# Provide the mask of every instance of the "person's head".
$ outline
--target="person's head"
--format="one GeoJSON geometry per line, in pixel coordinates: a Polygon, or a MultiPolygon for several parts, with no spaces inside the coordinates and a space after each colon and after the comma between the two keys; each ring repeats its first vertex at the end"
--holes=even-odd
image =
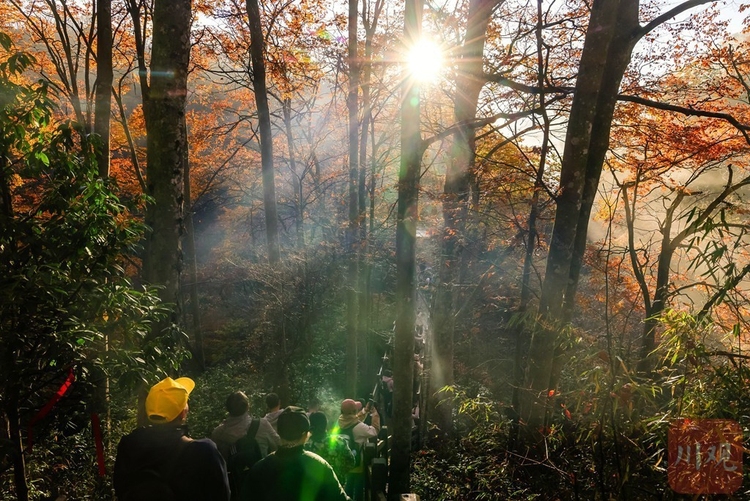
{"type": "Polygon", "coordinates": [[[274,411],[280,409],[280,401],[279,396],[275,393],[270,393],[265,397],[266,406],[268,411],[274,411]]]}
{"type": "Polygon", "coordinates": [[[304,444],[307,440],[310,429],[310,422],[306,412],[303,408],[294,406],[289,406],[282,411],[278,418],[277,424],[279,437],[281,438],[281,445],[285,447],[291,447],[304,444]]]}
{"type": "Polygon", "coordinates": [[[358,411],[358,402],[352,399],[344,399],[341,404],[341,415],[356,415],[358,411]]]}
{"type": "Polygon", "coordinates": [[[321,437],[326,435],[327,429],[328,424],[326,415],[322,412],[316,411],[318,412],[313,412],[309,415],[310,431],[313,437],[321,437]]]}
{"type": "Polygon", "coordinates": [[[321,403],[320,402],[318,398],[312,398],[309,403],[308,406],[308,411],[309,413],[313,413],[319,411],[321,403]]]}
{"type": "Polygon", "coordinates": [[[196,385],[192,379],[185,377],[174,379],[168,377],[151,387],[145,402],[146,415],[150,423],[159,425],[164,424],[175,424],[179,425],[184,423],[188,410],[188,397],[196,385]]]}
{"type": "Polygon", "coordinates": [[[249,398],[241,391],[236,391],[228,396],[225,402],[226,409],[231,416],[235,417],[244,415],[249,409],[249,398]]]}

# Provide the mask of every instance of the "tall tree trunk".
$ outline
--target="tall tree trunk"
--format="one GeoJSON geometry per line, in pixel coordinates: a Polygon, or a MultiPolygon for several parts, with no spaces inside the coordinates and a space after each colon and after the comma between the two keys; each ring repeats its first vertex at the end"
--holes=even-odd
{"type": "Polygon", "coordinates": [[[273,141],[266,83],[265,48],[260,16],[260,12],[258,0],[246,0],[248,14],[251,40],[251,63],[253,74],[253,85],[256,102],[259,123],[263,189],[269,264],[274,266],[280,261],[280,251],[278,229],[278,219],[275,192],[275,186],[273,156],[273,141]]]}
{"type": "Polygon", "coordinates": [[[589,26],[584,44],[566,138],[555,221],[548,258],[540,305],[540,313],[546,321],[535,328],[529,351],[525,386],[520,395],[520,418],[526,423],[526,429],[522,430],[534,444],[538,441],[538,435],[544,427],[549,405],[549,391],[553,378],[553,360],[557,344],[558,328],[563,316],[563,298],[567,289],[580,213],[592,133],[600,133],[592,129],[597,118],[598,104],[603,81],[608,78],[614,78],[618,83],[623,75],[607,75],[606,70],[610,47],[617,29],[620,0],[600,0],[593,3],[589,26]]]}
{"type": "Polygon", "coordinates": [[[10,185],[11,180],[13,177],[12,171],[9,169],[10,161],[4,154],[0,154],[0,221],[7,218],[9,221],[13,216],[13,200],[10,185]]]}
{"type": "Polygon", "coordinates": [[[609,147],[611,124],[622,78],[631,58],[631,54],[637,40],[633,35],[639,27],[638,18],[638,2],[621,1],[616,21],[616,29],[609,48],[606,63],[599,90],[595,116],[592,125],[593,130],[591,134],[581,201],[567,286],[564,294],[563,321],[568,322],[572,316],[579,277],[587,245],[588,227],[592,208],[598,189],[602,166],[609,147]]]}
{"type": "Polygon", "coordinates": [[[8,396],[7,415],[8,423],[8,433],[10,441],[12,458],[14,473],[14,484],[16,492],[16,497],[18,501],[29,501],[29,489],[26,476],[26,468],[23,443],[22,441],[20,417],[18,413],[18,399],[14,396],[8,396]]]}
{"type": "Polygon", "coordinates": [[[369,313],[370,292],[368,288],[370,268],[370,243],[367,230],[367,147],[371,114],[370,109],[369,82],[371,66],[367,51],[365,49],[364,77],[362,81],[362,91],[363,111],[362,126],[359,138],[358,187],[358,243],[358,337],[359,343],[358,350],[361,372],[361,385],[364,392],[371,392],[372,377],[376,373],[371,366],[370,356],[369,313]]]}
{"type": "MultiPolygon", "coordinates": [[[[111,0],[96,0],[97,50],[97,72],[95,88],[94,132],[99,138],[99,148],[96,152],[96,158],[99,174],[102,179],[108,179],[110,172],[110,134],[112,89],[113,83],[112,48],[111,0]]],[[[108,416],[109,412],[109,379],[103,368],[95,367],[94,387],[92,393],[91,411],[98,416],[106,416],[106,425],[104,431],[105,435],[109,440],[110,432],[108,416]]],[[[103,341],[102,352],[106,353],[109,348],[109,335],[105,334],[103,341]]],[[[99,488],[103,483],[103,477],[97,477],[99,488]]]]}
{"type": "Polygon", "coordinates": [[[620,83],[636,42],[656,26],[686,10],[710,0],[688,0],[641,27],[638,20],[639,0],[595,0],[592,5],[589,25],[582,52],[565,142],[555,220],[540,301],[540,315],[543,320],[536,328],[529,351],[528,364],[523,393],[520,404],[520,416],[526,423],[531,441],[540,443],[538,432],[543,429],[548,411],[550,389],[555,387],[560,370],[559,329],[570,317],[575,298],[581,264],[585,248],[588,221],[608,144],[615,102],[620,83]]]}
{"type": "MultiPolygon", "coordinates": [[[[161,285],[160,296],[164,301],[178,306],[180,291],[179,283],[182,264],[181,237],[183,229],[184,175],[187,144],[184,123],[188,67],[191,47],[190,38],[191,0],[156,0],[154,4],[150,91],[149,97],[145,102],[148,133],[147,140],[147,189],[154,202],[147,207],[146,220],[151,229],[147,239],[147,252],[144,259],[144,277],[148,283],[161,285]]],[[[167,321],[176,321],[178,317],[176,309],[174,318],[167,321]]]]}
{"type": "Polygon", "coordinates": [[[288,304],[285,299],[286,295],[284,290],[285,284],[281,277],[281,273],[274,273],[279,288],[276,294],[280,299],[280,304],[279,319],[277,329],[277,358],[274,362],[273,369],[274,379],[274,391],[278,394],[283,408],[291,404],[291,392],[288,367],[289,363],[289,353],[286,336],[286,324],[288,304]]]}
{"type": "MultiPolygon", "coordinates": [[[[542,141],[540,154],[530,206],[530,211],[527,224],[527,234],[521,288],[521,298],[519,310],[523,313],[527,310],[531,296],[531,275],[533,260],[538,238],[537,222],[540,212],[540,193],[544,186],[544,176],[549,148],[551,124],[545,103],[546,95],[544,91],[547,73],[543,32],[544,22],[542,4],[543,0],[537,0],[537,19],[536,32],[537,54],[537,84],[540,90],[539,97],[539,107],[542,120],[542,141]]],[[[526,356],[530,343],[530,334],[524,325],[519,325],[517,329],[514,362],[513,388],[512,395],[513,408],[517,413],[520,403],[520,390],[523,384],[526,361],[526,356]]],[[[515,414],[514,425],[517,431],[518,420],[519,414],[515,414]]]]}
{"type": "MultiPolygon", "coordinates": [[[[429,413],[444,433],[452,430],[452,408],[447,404],[437,405],[444,396],[438,390],[453,383],[453,365],[455,310],[454,284],[457,271],[461,266],[462,250],[467,220],[470,189],[470,174],[475,158],[475,129],[468,125],[460,125],[454,135],[450,159],[446,173],[442,206],[443,210],[444,225],[438,283],[433,314],[434,344],[431,372],[431,398],[429,413]]],[[[471,0],[465,41],[459,52],[458,63],[458,74],[454,99],[454,115],[456,124],[467,124],[475,118],[479,94],[486,81],[481,77],[484,46],[487,28],[492,12],[499,0],[471,0]]]]}
{"type": "MultiPolygon", "coordinates": [[[[408,74],[406,69],[402,69],[403,74],[401,113],[401,155],[398,184],[396,244],[396,262],[397,272],[396,295],[397,312],[393,361],[394,394],[393,399],[393,434],[388,497],[390,501],[398,501],[402,493],[408,493],[410,489],[410,456],[412,423],[414,335],[416,316],[415,261],[418,204],[419,179],[423,149],[420,131],[420,92],[413,77],[408,74]]],[[[407,0],[404,15],[404,47],[410,47],[420,38],[423,0],[407,0]]]]}
{"type": "Polygon", "coordinates": [[[543,133],[539,160],[530,207],[530,211],[527,226],[526,252],[524,258],[524,264],[522,276],[521,299],[520,309],[525,312],[531,296],[531,271],[538,235],[536,225],[540,210],[539,201],[539,195],[544,187],[544,176],[549,149],[550,129],[551,125],[545,102],[546,97],[545,86],[547,73],[543,35],[544,22],[542,4],[542,0],[537,0],[537,21],[536,30],[537,58],[537,85],[540,89],[539,96],[539,111],[542,121],[541,125],[543,133]]]}
{"type": "Polygon", "coordinates": [[[122,127],[127,143],[133,170],[140,187],[141,187],[142,193],[146,193],[147,189],[145,179],[143,175],[138,157],[138,152],[135,141],[132,136],[128,122],[126,113],[122,97],[122,95],[115,92],[114,97],[118,110],[119,119],[118,121],[122,127]]]}
{"type": "Polygon", "coordinates": [[[294,147],[294,139],[292,126],[291,109],[291,98],[285,98],[282,103],[282,110],[286,134],[290,168],[292,179],[292,183],[295,194],[295,221],[296,245],[299,250],[303,250],[305,246],[304,229],[304,220],[302,179],[298,172],[297,167],[296,155],[294,147]]]}
{"type": "Polygon", "coordinates": [[[371,141],[372,147],[371,147],[369,191],[368,195],[369,201],[369,229],[368,233],[372,236],[374,229],[375,212],[376,202],[375,198],[376,192],[377,175],[378,167],[378,162],[377,158],[378,152],[377,144],[375,142],[375,135],[374,126],[370,128],[371,141]]]}
{"type": "Polygon", "coordinates": [[[146,64],[146,37],[149,30],[147,24],[141,22],[141,8],[143,3],[138,0],[126,0],[128,10],[133,26],[133,32],[138,70],[139,84],[141,91],[144,105],[143,109],[146,129],[148,132],[149,118],[147,115],[149,111],[147,104],[150,92],[148,77],[148,68],[146,64]]]}
{"type": "MultiPolygon", "coordinates": [[[[191,188],[191,173],[188,147],[184,151],[184,165],[185,169],[184,180],[185,210],[185,233],[184,237],[185,247],[185,258],[187,266],[191,325],[189,326],[193,339],[192,352],[194,364],[201,372],[205,371],[204,341],[201,327],[200,310],[198,292],[197,259],[195,245],[194,215],[191,188]]],[[[187,137],[187,124],[183,120],[183,130],[187,137]]],[[[186,136],[185,143],[189,144],[186,136]]]]}
{"type": "MultiPolygon", "coordinates": [[[[314,150],[310,157],[310,162],[312,162],[313,168],[313,189],[316,194],[318,194],[315,206],[317,213],[322,215],[327,213],[326,208],[326,201],[324,196],[322,196],[322,173],[321,164],[314,150]]],[[[325,239],[330,236],[328,231],[325,230],[331,226],[327,223],[322,231],[325,239]]],[[[312,238],[314,241],[316,230],[320,224],[312,224],[312,238]]]]}
{"type": "Polygon", "coordinates": [[[113,77],[112,60],[111,0],[96,0],[97,16],[97,70],[94,126],[94,131],[100,138],[101,146],[96,156],[100,177],[105,178],[109,177],[110,161],[110,133],[111,101],[113,77]]]}
{"type": "Polygon", "coordinates": [[[357,366],[358,332],[357,311],[359,303],[358,297],[361,292],[359,286],[358,260],[359,212],[358,189],[358,153],[359,131],[358,108],[359,74],[357,25],[358,13],[358,0],[349,0],[348,29],[348,54],[349,78],[347,100],[348,117],[349,175],[349,204],[346,248],[348,264],[348,283],[354,290],[347,295],[347,334],[346,351],[347,391],[351,397],[356,396],[358,375],[357,366]]]}
{"type": "Polygon", "coordinates": [[[541,313],[551,318],[560,318],[565,293],[567,289],[575,239],[585,182],[594,123],[596,119],[601,88],[605,79],[613,78],[619,83],[622,75],[606,75],[606,69],[610,45],[617,29],[619,0],[599,0],[593,4],[589,26],[584,44],[568,126],[560,182],[560,192],[557,199],[557,208],[540,307],[541,313]]]}
{"type": "Polygon", "coordinates": [[[358,212],[359,240],[360,244],[358,269],[359,275],[358,285],[359,291],[358,314],[358,338],[360,342],[358,351],[364,380],[360,386],[367,392],[371,391],[370,383],[375,372],[370,355],[371,336],[370,335],[370,288],[371,258],[370,249],[371,243],[368,237],[367,216],[368,200],[367,177],[368,179],[367,147],[372,121],[371,97],[370,93],[373,51],[372,44],[379,17],[383,4],[383,0],[377,0],[374,5],[374,12],[371,13],[365,10],[367,3],[363,2],[362,18],[365,31],[365,45],[363,61],[360,67],[362,74],[361,84],[362,90],[362,124],[359,139],[359,149],[358,212]]]}
{"type": "MultiPolygon", "coordinates": [[[[280,252],[277,209],[275,193],[275,178],[273,158],[273,139],[266,81],[265,46],[258,0],[247,0],[246,5],[248,13],[251,41],[251,63],[253,74],[253,86],[258,114],[264,200],[264,207],[266,219],[266,234],[268,250],[268,260],[275,278],[278,282],[279,288],[283,288],[279,274],[275,273],[280,260],[280,252]]],[[[286,340],[283,312],[275,328],[274,341],[278,361],[272,367],[276,391],[284,404],[288,402],[288,371],[286,356],[286,340]]],[[[283,290],[278,296],[283,298],[283,290]]]]}

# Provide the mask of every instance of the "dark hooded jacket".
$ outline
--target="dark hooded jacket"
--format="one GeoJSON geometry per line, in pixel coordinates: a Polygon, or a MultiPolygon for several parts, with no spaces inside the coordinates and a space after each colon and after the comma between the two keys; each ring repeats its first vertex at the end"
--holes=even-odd
{"type": "Polygon", "coordinates": [[[160,425],[138,429],[123,437],[118,446],[113,478],[115,491],[119,499],[124,499],[129,490],[143,478],[141,470],[154,470],[159,471],[161,478],[166,478],[176,498],[182,501],[222,501],[229,500],[230,492],[225,462],[219,453],[215,444],[210,439],[192,440],[186,438],[182,429],[177,427],[160,425]]]}
{"type": "Polygon", "coordinates": [[[340,484],[331,467],[326,461],[316,454],[303,450],[303,445],[289,448],[281,448],[255,464],[242,489],[241,501],[350,501],[340,484]]]}

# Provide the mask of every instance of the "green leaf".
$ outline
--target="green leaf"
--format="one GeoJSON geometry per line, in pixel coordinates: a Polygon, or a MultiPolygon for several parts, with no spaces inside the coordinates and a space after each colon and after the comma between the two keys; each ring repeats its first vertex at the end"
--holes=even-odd
{"type": "Polygon", "coordinates": [[[12,42],[10,36],[3,32],[0,32],[0,46],[7,51],[9,51],[10,50],[12,46],[12,42]]]}
{"type": "Polygon", "coordinates": [[[50,163],[50,161],[47,155],[43,152],[36,152],[34,156],[46,166],[49,167],[50,163]]]}
{"type": "Polygon", "coordinates": [[[738,339],[741,333],[741,332],[739,323],[735,323],[733,326],[732,331],[732,335],[738,339]]]}

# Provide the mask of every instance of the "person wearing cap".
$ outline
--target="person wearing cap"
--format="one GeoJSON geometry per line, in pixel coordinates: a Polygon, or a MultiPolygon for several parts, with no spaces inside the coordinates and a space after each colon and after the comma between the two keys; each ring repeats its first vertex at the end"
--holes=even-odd
{"type": "Polygon", "coordinates": [[[279,415],[277,421],[278,432],[281,439],[280,448],[254,465],[241,491],[240,500],[246,501],[350,501],[330,465],[318,455],[303,449],[309,436],[310,422],[304,408],[291,406],[284,409],[279,415]]]}
{"type": "Polygon", "coordinates": [[[338,427],[341,433],[351,429],[351,433],[358,446],[364,446],[368,439],[377,437],[380,429],[380,417],[378,412],[374,405],[368,403],[364,408],[360,408],[361,404],[358,407],[358,402],[352,399],[344,399],[341,404],[341,413],[338,419],[338,427]],[[372,425],[367,425],[361,421],[362,418],[369,415],[372,425]]]}
{"type": "MultiPolygon", "coordinates": [[[[362,448],[369,439],[377,437],[380,429],[380,416],[375,406],[369,403],[363,408],[354,399],[344,399],[341,404],[341,413],[338,419],[337,427],[334,431],[338,434],[349,435],[359,449],[359,454],[362,454],[362,448]],[[370,415],[371,425],[363,423],[360,418],[370,415]]],[[[363,499],[364,481],[363,466],[361,462],[349,472],[345,480],[345,490],[354,500],[363,499]]]]}
{"type": "Polygon", "coordinates": [[[122,438],[118,445],[113,478],[116,495],[120,501],[140,500],[153,498],[164,499],[171,496],[182,501],[228,501],[230,496],[226,465],[214,442],[209,439],[193,440],[186,436],[184,427],[188,410],[188,397],[196,385],[191,379],[184,377],[173,379],[168,377],[151,387],[145,402],[145,410],[150,425],[135,430],[122,438]]]}
{"type": "MultiPolygon", "coordinates": [[[[360,421],[369,426],[372,425],[373,416],[371,406],[373,405],[368,406],[364,399],[359,399],[355,401],[357,408],[357,416],[360,421]]],[[[379,427],[379,421],[378,424],[379,427]]]]}

